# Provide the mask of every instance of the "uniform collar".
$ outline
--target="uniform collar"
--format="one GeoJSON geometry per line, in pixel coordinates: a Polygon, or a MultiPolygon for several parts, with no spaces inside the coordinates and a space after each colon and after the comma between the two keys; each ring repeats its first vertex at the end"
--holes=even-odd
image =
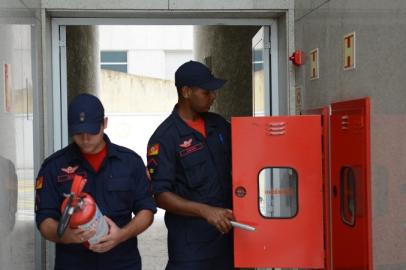
{"type": "MultiPolygon", "coordinates": [[[[171,114],[174,120],[176,126],[181,136],[185,136],[194,133],[199,133],[187,125],[187,123],[182,119],[177,111],[177,106],[176,104],[171,114]]],[[[203,118],[203,119],[205,123],[206,133],[208,135],[210,134],[212,130],[216,128],[216,123],[212,118],[209,113],[203,113],[199,115],[203,118]]]]}
{"type": "MultiPolygon", "coordinates": [[[[109,158],[113,157],[117,157],[119,158],[120,156],[116,148],[111,142],[109,138],[105,133],[103,137],[103,138],[106,144],[107,150],[107,157],[109,158]]],[[[79,148],[75,143],[71,143],[69,146],[69,151],[71,154],[71,162],[80,161],[81,161],[84,159],[81,153],[79,148]]]]}
{"type": "Polygon", "coordinates": [[[109,138],[105,133],[104,135],[104,139],[106,143],[107,149],[107,157],[112,158],[110,157],[115,157],[120,158],[120,155],[118,151],[117,152],[117,147],[113,147],[116,146],[112,143],[111,142],[109,138]]]}

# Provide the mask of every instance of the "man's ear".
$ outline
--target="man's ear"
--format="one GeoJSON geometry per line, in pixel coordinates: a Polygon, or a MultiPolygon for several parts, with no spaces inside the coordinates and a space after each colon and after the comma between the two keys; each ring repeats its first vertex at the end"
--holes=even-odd
{"type": "Polygon", "coordinates": [[[191,88],[187,86],[183,86],[181,89],[181,94],[184,99],[185,99],[189,98],[192,90],[191,88]]]}
{"type": "Polygon", "coordinates": [[[108,124],[108,117],[105,117],[103,121],[103,129],[106,129],[108,124]]]}

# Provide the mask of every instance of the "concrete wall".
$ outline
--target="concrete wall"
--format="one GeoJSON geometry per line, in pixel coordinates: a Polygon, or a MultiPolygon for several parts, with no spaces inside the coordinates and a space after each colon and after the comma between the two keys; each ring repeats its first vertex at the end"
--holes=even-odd
{"type": "Polygon", "coordinates": [[[319,47],[320,59],[320,80],[309,80],[310,72],[309,60],[304,66],[297,68],[296,79],[297,86],[302,92],[302,108],[318,107],[329,104],[334,101],[370,96],[372,100],[372,157],[373,255],[375,269],[406,269],[405,205],[406,187],[405,181],[406,173],[405,139],[406,135],[406,94],[404,83],[406,64],[406,55],[403,48],[406,43],[406,2],[391,0],[387,1],[369,0],[348,1],[344,0],[317,1],[313,0],[295,1],[295,32],[296,48],[302,50],[308,55],[309,51],[319,47]],[[343,71],[343,36],[352,32],[356,32],[356,69],[347,71],[343,71]]]}
{"type": "Polygon", "coordinates": [[[228,119],[232,116],[248,116],[252,115],[252,99],[251,42],[252,38],[258,30],[259,26],[196,26],[194,31],[195,47],[194,51],[196,60],[206,64],[212,71],[214,75],[220,78],[226,79],[227,83],[218,91],[216,100],[213,105],[212,110],[221,114],[228,119]]]}
{"type": "Polygon", "coordinates": [[[139,76],[107,70],[101,70],[101,87],[100,98],[104,105],[106,113],[153,113],[158,114],[165,113],[167,114],[171,112],[177,101],[177,92],[173,81],[139,76]]]}
{"type": "Polygon", "coordinates": [[[135,151],[142,157],[145,163],[147,144],[148,140],[160,123],[172,112],[173,108],[177,101],[177,93],[173,80],[166,80],[140,76],[107,70],[101,70],[101,85],[100,98],[105,108],[106,116],[109,118],[108,127],[106,131],[112,141],[116,143],[127,147],[135,151]]]}
{"type": "Polygon", "coordinates": [[[99,38],[98,26],[66,26],[66,48],[67,70],[67,80],[68,102],[80,93],[90,93],[98,96],[100,89],[100,67],[99,38]]]}
{"type": "Polygon", "coordinates": [[[200,1],[202,0],[152,0],[148,1],[140,0],[126,0],[114,1],[114,2],[105,0],[101,1],[97,0],[88,0],[84,1],[80,0],[67,1],[63,0],[41,0],[42,7],[52,9],[76,9],[87,10],[85,9],[93,10],[97,9],[116,10],[130,9],[139,10],[147,10],[151,11],[156,10],[203,10],[207,9],[214,10],[227,10],[234,9],[238,10],[247,9],[257,10],[264,9],[287,9],[291,7],[294,1],[290,0],[275,0],[271,1],[267,0],[228,0],[224,1],[208,0],[200,1]]]}

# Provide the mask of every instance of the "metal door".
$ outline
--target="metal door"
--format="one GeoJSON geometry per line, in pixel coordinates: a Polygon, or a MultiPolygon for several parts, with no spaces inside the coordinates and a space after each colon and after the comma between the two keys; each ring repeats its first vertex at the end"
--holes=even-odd
{"type": "Polygon", "coordinates": [[[319,108],[308,109],[301,111],[302,115],[320,115],[322,122],[322,151],[323,171],[322,169],[323,177],[323,191],[324,203],[323,207],[324,215],[324,231],[325,253],[325,265],[324,270],[329,270],[333,269],[332,264],[332,250],[331,241],[332,237],[331,232],[331,196],[330,173],[330,144],[329,146],[330,138],[330,107],[321,107],[319,108]]]}
{"type": "Polygon", "coordinates": [[[67,73],[66,38],[66,25],[59,25],[54,19],[52,22],[52,83],[53,81],[52,89],[53,101],[52,105],[53,115],[53,132],[54,152],[68,145],[67,103],[67,73]]]}
{"type": "Polygon", "coordinates": [[[258,116],[279,115],[279,103],[278,78],[277,29],[276,23],[273,23],[269,26],[265,26],[261,27],[252,40],[252,72],[253,94],[253,115],[258,116]]]}
{"type": "Polygon", "coordinates": [[[364,99],[332,103],[331,128],[331,170],[332,192],[332,222],[333,266],[335,270],[348,269],[368,270],[372,268],[371,221],[370,188],[370,125],[369,98],[364,99]]]}
{"type": "MultiPolygon", "coordinates": [[[[63,148],[68,144],[67,104],[67,77],[66,46],[66,25],[59,25],[53,18],[52,23],[52,106],[48,118],[53,121],[50,123],[53,134],[52,141],[53,139],[53,152],[63,148]]],[[[44,253],[41,263],[42,264],[41,269],[45,267],[48,269],[54,269],[55,253],[55,244],[47,240],[41,249],[44,253]]]]}
{"type": "Polygon", "coordinates": [[[235,267],[242,267],[319,268],[324,268],[323,221],[323,204],[321,130],[321,116],[308,116],[262,117],[240,117],[232,118],[232,124],[233,196],[233,207],[236,220],[255,227],[255,232],[247,231],[235,228],[234,235],[235,267]]]}

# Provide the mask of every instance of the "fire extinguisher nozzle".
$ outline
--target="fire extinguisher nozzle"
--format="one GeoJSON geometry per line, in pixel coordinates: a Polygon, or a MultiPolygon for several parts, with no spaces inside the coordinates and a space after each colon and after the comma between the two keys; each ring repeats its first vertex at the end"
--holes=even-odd
{"type": "Polygon", "coordinates": [[[70,221],[70,219],[74,211],[74,207],[72,207],[72,204],[74,199],[74,195],[75,194],[71,193],[68,199],[68,201],[64,209],[60,220],[58,224],[57,231],[57,235],[60,239],[64,233],[70,221]]]}

